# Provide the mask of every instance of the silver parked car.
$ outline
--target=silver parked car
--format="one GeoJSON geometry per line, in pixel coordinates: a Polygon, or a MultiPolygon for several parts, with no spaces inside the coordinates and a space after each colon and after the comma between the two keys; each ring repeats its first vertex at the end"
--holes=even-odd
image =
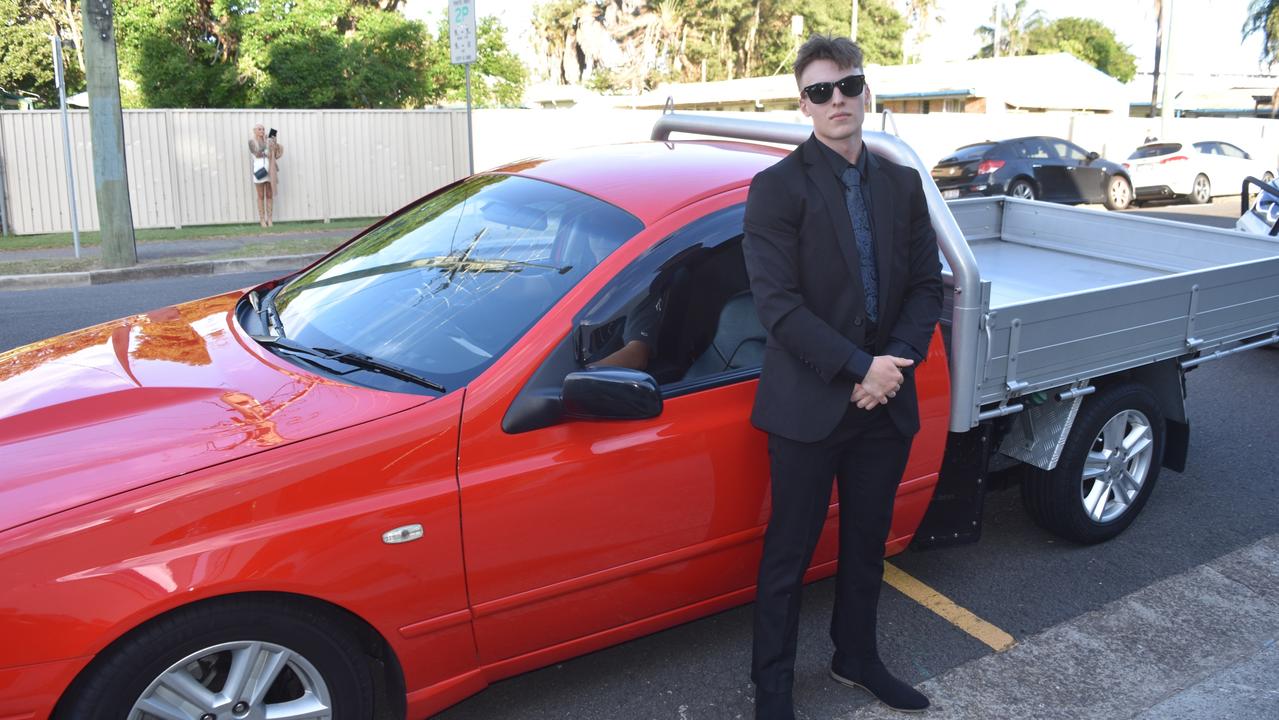
{"type": "Polygon", "coordinates": [[[1197,142],[1163,141],[1146,143],[1137,148],[1124,164],[1131,176],[1136,201],[1172,198],[1187,198],[1190,202],[1200,204],[1209,202],[1216,195],[1238,195],[1244,178],[1250,176],[1258,177],[1268,182],[1274,178],[1270,164],[1257,159],[1241,148],[1231,143],[1217,140],[1205,140],[1197,142]]]}

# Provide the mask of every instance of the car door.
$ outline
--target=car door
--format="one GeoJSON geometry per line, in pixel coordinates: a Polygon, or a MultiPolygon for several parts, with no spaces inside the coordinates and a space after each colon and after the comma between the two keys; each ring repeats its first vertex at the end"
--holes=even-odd
{"type": "Polygon", "coordinates": [[[1047,138],[1031,137],[1019,141],[1024,152],[1024,156],[1030,164],[1035,181],[1039,188],[1043,200],[1068,202],[1074,199],[1076,192],[1072,182],[1068,176],[1065,163],[1050,144],[1047,138]]]}
{"type": "MultiPolygon", "coordinates": [[[[523,361],[502,363],[468,390],[460,448],[459,474],[468,583],[481,662],[489,664],[574,640],[589,644],[599,633],[627,625],[637,634],[646,621],[669,624],[671,617],[703,602],[730,604],[747,599],[754,583],[760,540],[767,515],[768,464],[765,435],[748,423],[758,369],[749,352],[734,369],[690,374],[729,297],[747,288],[740,244],[745,189],[692,206],[649,228],[633,245],[666,239],[622,269],[612,262],[600,266],[600,273],[618,272],[605,282],[592,274],[577,304],[547,318],[532,334],[546,333],[554,341],[513,351],[523,361]],[[618,325],[615,315],[656,295],[663,306],[650,370],[658,374],[664,398],[660,415],[643,421],[556,420],[528,430],[521,413],[558,394],[567,372],[580,370],[618,325]]],[[[835,548],[828,537],[816,561],[831,561],[835,548]]]]}
{"type": "Polygon", "coordinates": [[[1217,141],[1203,141],[1194,143],[1194,147],[1199,153],[1196,174],[1202,174],[1209,178],[1214,195],[1218,193],[1224,188],[1229,187],[1230,173],[1227,161],[1217,141]]]}
{"type": "Polygon", "coordinates": [[[1106,171],[1089,160],[1088,153],[1078,146],[1068,141],[1057,138],[1051,138],[1048,143],[1061,160],[1069,186],[1070,200],[1084,202],[1098,202],[1102,200],[1106,171]]]}
{"type": "Polygon", "coordinates": [[[1232,193],[1242,190],[1242,184],[1245,178],[1251,174],[1252,161],[1249,155],[1239,147],[1226,142],[1218,142],[1223,168],[1228,168],[1229,175],[1222,179],[1228,183],[1221,186],[1222,190],[1232,193]]]}

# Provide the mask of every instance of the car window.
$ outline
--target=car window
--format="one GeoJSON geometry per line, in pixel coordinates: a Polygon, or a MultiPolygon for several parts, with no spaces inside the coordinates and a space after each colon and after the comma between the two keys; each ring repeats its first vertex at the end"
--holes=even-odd
{"type": "Polygon", "coordinates": [[[952,155],[941,161],[944,162],[963,162],[981,159],[991,150],[997,146],[993,143],[979,143],[958,148],[952,155]]]}
{"type": "Polygon", "coordinates": [[[1024,153],[1023,157],[1030,159],[1057,159],[1058,155],[1054,149],[1050,147],[1049,143],[1040,138],[1027,138],[1019,142],[1022,147],[1024,153]]]}
{"type": "MultiPolygon", "coordinates": [[[[601,260],[644,227],[636,217],[595,198],[554,184],[517,176],[482,174],[457,183],[402,211],[286,285],[275,298],[286,337],[306,345],[358,353],[398,366],[451,389],[470,381],[497,358],[601,260]]],[[[387,381],[371,377],[370,383],[382,388],[387,381]]]]}
{"type": "Polygon", "coordinates": [[[1129,159],[1139,159],[1166,155],[1170,155],[1181,150],[1183,146],[1179,143],[1159,143],[1157,144],[1150,144],[1139,147],[1129,156],[1129,159]]]}
{"type": "Polygon", "coordinates": [[[587,306],[579,321],[576,352],[579,366],[620,364],[646,371],[659,381],[665,395],[753,374],[761,365],[765,337],[751,298],[741,245],[744,205],[736,205],[697,220],[655,246],[622,272],[587,306]],[[635,343],[646,352],[647,361],[643,368],[617,361],[621,349],[635,343]]]}
{"type": "Polygon", "coordinates": [[[1237,159],[1249,159],[1248,154],[1238,147],[1228,143],[1222,142],[1218,144],[1218,145],[1222,154],[1229,157],[1237,159]]]}
{"type": "Polygon", "coordinates": [[[1059,157],[1072,161],[1083,162],[1087,160],[1087,153],[1077,146],[1067,141],[1058,139],[1053,139],[1049,144],[1059,157]]]}

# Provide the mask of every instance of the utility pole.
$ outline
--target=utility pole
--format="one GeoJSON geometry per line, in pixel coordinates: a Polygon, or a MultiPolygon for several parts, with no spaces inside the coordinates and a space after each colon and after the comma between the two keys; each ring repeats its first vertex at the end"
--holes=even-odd
{"type": "Polygon", "coordinates": [[[1162,0],[1165,23],[1165,31],[1167,35],[1164,62],[1164,76],[1163,95],[1160,114],[1161,120],[1159,137],[1163,139],[1169,137],[1169,120],[1173,118],[1176,95],[1173,81],[1175,76],[1173,57],[1174,19],[1173,0],[1162,0]]]}
{"type": "Polygon", "coordinates": [[[851,0],[851,9],[850,38],[856,43],[858,36],[859,0],[851,0]]]}
{"type": "Polygon", "coordinates": [[[113,0],[84,0],[82,6],[84,22],[83,37],[88,91],[95,188],[97,201],[103,266],[110,268],[126,267],[138,264],[126,168],[117,56],[113,23],[113,0]]]}
{"type": "Polygon", "coordinates": [[[1166,20],[1166,12],[1163,0],[1155,0],[1156,28],[1156,44],[1153,61],[1151,100],[1148,117],[1153,119],[1156,115],[1156,110],[1158,103],[1159,81],[1161,57],[1164,41],[1164,31],[1166,20]]]}

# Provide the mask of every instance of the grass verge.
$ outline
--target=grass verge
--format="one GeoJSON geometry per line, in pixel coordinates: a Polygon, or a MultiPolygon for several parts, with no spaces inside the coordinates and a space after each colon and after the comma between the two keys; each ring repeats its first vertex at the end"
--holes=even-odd
{"type": "MultiPolygon", "coordinates": [[[[227,238],[232,237],[269,237],[276,234],[357,228],[364,228],[379,218],[338,219],[328,223],[319,221],[297,222],[278,222],[269,228],[264,228],[255,223],[249,224],[194,226],[179,228],[163,228],[141,229],[134,232],[138,243],[227,238]]],[[[73,246],[73,236],[69,233],[0,237],[0,251],[68,248],[73,246]]],[[[80,232],[81,247],[94,247],[100,245],[100,233],[96,231],[80,232]]]]}
{"type": "MultiPolygon", "coordinates": [[[[138,265],[177,264],[194,261],[254,257],[262,257],[324,253],[329,251],[346,241],[347,237],[290,238],[285,240],[271,241],[268,236],[261,241],[215,253],[207,253],[196,255],[143,259],[138,265]]],[[[0,276],[88,271],[103,269],[100,260],[100,258],[31,259],[8,261],[0,261],[0,276]]]]}

